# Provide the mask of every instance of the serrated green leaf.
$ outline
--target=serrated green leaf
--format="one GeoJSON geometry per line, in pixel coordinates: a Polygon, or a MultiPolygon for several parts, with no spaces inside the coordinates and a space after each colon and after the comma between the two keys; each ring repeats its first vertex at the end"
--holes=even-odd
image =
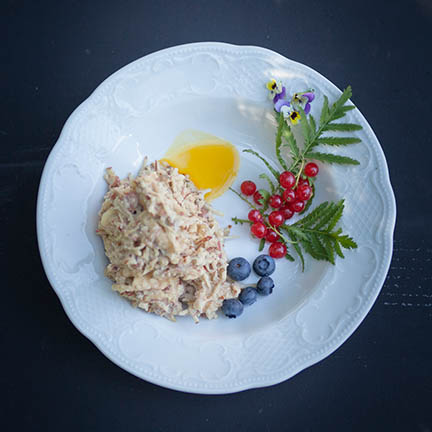
{"type": "Polygon", "coordinates": [[[283,132],[285,127],[285,120],[283,116],[280,116],[279,119],[278,123],[278,127],[276,137],[276,143],[275,147],[276,151],[276,155],[278,159],[279,162],[284,169],[287,170],[288,168],[285,161],[284,160],[281,155],[282,137],[283,132]]]}
{"type": "Polygon", "coordinates": [[[258,189],[258,191],[261,195],[263,197],[258,200],[259,201],[261,205],[265,205],[268,201],[271,195],[267,190],[263,189],[258,189]]]}
{"type": "Polygon", "coordinates": [[[233,192],[235,194],[242,200],[248,204],[249,206],[250,207],[255,209],[255,206],[251,203],[248,200],[248,199],[243,196],[238,192],[232,188],[230,186],[229,190],[233,192]]]}
{"type": "Polygon", "coordinates": [[[321,112],[320,121],[319,119],[320,126],[324,124],[328,121],[329,109],[329,102],[327,96],[324,95],[324,99],[322,108],[321,112]]]}
{"type": "Polygon", "coordinates": [[[274,194],[276,190],[276,187],[271,180],[267,175],[268,174],[263,173],[258,176],[263,179],[264,179],[268,182],[269,186],[270,190],[271,188],[271,193],[274,194]]]}
{"type": "Polygon", "coordinates": [[[325,260],[325,257],[324,257],[313,247],[312,242],[308,241],[302,241],[301,244],[304,250],[315,259],[318,260],[325,260]]]}
{"type": "Polygon", "coordinates": [[[287,252],[285,256],[286,259],[292,262],[296,261],[295,260],[294,257],[287,252]]]}
{"type": "Polygon", "coordinates": [[[332,114],[331,117],[330,121],[334,121],[342,118],[345,117],[346,113],[347,112],[356,108],[354,105],[345,105],[338,110],[338,112],[332,114]]]}
{"type": "Polygon", "coordinates": [[[300,247],[297,242],[297,238],[292,233],[288,232],[288,234],[292,242],[293,242],[292,245],[299,257],[302,265],[302,272],[304,271],[305,265],[304,256],[300,247]]]}
{"type": "Polygon", "coordinates": [[[253,150],[251,149],[246,149],[242,151],[245,152],[252,154],[260,159],[266,166],[275,178],[278,183],[279,180],[279,172],[272,167],[263,157],[253,150]]]}
{"type": "Polygon", "coordinates": [[[361,142],[361,139],[360,139],[356,137],[335,137],[325,136],[327,137],[322,137],[317,139],[318,144],[321,144],[333,146],[343,146],[347,145],[354,144],[361,142]]]}
{"type": "Polygon", "coordinates": [[[343,259],[345,257],[338,242],[333,238],[331,238],[331,240],[333,244],[334,249],[336,253],[339,257],[343,259]]]}
{"type": "Polygon", "coordinates": [[[334,265],[335,263],[335,255],[333,245],[329,237],[323,237],[323,244],[326,251],[327,257],[329,262],[334,265]]]}
{"type": "Polygon", "coordinates": [[[294,136],[292,132],[291,131],[287,138],[287,141],[290,149],[291,155],[293,159],[297,159],[300,155],[300,150],[298,146],[294,136]]]}
{"type": "Polygon", "coordinates": [[[299,228],[293,225],[289,225],[291,226],[287,226],[288,230],[291,234],[294,234],[296,238],[301,239],[308,240],[308,235],[303,231],[299,228]]]}
{"type": "Polygon", "coordinates": [[[241,224],[241,225],[245,223],[251,224],[254,223],[249,220],[244,219],[240,219],[236,217],[233,217],[232,220],[235,224],[241,224]]]}
{"type": "Polygon", "coordinates": [[[326,230],[330,232],[336,225],[342,216],[344,208],[344,200],[341,200],[338,204],[338,206],[337,210],[329,221],[327,227],[326,225],[326,230]]]}
{"type": "Polygon", "coordinates": [[[260,252],[264,249],[265,243],[266,242],[265,238],[262,238],[259,244],[259,245],[258,251],[260,252]]]}
{"type": "Polygon", "coordinates": [[[341,107],[341,111],[347,112],[355,109],[357,107],[354,105],[343,105],[345,106],[341,107]]]}
{"type": "Polygon", "coordinates": [[[332,202],[333,203],[329,203],[329,205],[321,214],[319,218],[313,226],[309,226],[314,230],[319,230],[329,223],[333,216],[338,210],[338,204],[336,204],[332,202]]]}
{"type": "Polygon", "coordinates": [[[301,107],[299,107],[300,117],[300,122],[304,138],[306,143],[310,142],[313,134],[312,130],[307,119],[306,115],[304,111],[301,107]]]}
{"type": "Polygon", "coordinates": [[[353,165],[359,165],[359,162],[356,160],[346,156],[336,155],[327,153],[315,152],[308,152],[305,156],[309,159],[313,159],[318,160],[323,162],[340,164],[353,165]]]}
{"type": "Polygon", "coordinates": [[[341,246],[346,249],[354,249],[358,247],[356,243],[352,238],[347,235],[343,235],[338,237],[338,240],[341,246]]]}
{"type": "Polygon", "coordinates": [[[321,216],[317,222],[312,228],[315,230],[320,230],[324,227],[326,232],[330,232],[340,218],[344,208],[344,200],[341,200],[337,203],[330,203],[328,207],[321,213],[321,216]],[[329,224],[334,224],[330,229],[329,224]]]}
{"type": "Polygon", "coordinates": [[[310,126],[313,132],[314,133],[315,133],[317,129],[315,120],[312,114],[309,114],[309,120],[310,126]]]}
{"type": "Polygon", "coordinates": [[[328,207],[329,203],[327,201],[322,203],[318,206],[310,213],[306,216],[296,222],[292,225],[290,226],[301,226],[305,228],[309,227],[310,226],[318,220],[320,216],[322,211],[323,211],[328,207]]]}
{"type": "Polygon", "coordinates": [[[323,131],[338,131],[345,132],[358,131],[363,129],[362,126],[354,123],[328,123],[323,129],[323,131]]]}
{"type": "Polygon", "coordinates": [[[322,243],[318,235],[314,234],[316,233],[311,233],[309,237],[311,246],[314,250],[317,256],[318,256],[323,260],[328,260],[327,254],[325,248],[322,243]]]}
{"type": "Polygon", "coordinates": [[[339,98],[333,105],[331,109],[331,112],[336,113],[341,109],[352,96],[352,91],[351,86],[348,85],[344,90],[339,98]]]}

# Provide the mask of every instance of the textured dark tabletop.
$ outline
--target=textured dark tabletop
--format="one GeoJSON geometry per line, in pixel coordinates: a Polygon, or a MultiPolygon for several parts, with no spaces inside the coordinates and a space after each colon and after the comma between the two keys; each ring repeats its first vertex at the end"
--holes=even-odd
{"type": "Polygon", "coordinates": [[[0,5],[1,58],[0,179],[1,266],[3,275],[0,338],[1,383],[0,430],[5,431],[233,431],[432,431],[432,228],[431,181],[432,139],[431,79],[432,5],[431,0],[405,1],[217,1],[61,1],[4,1],[0,5]],[[289,380],[275,386],[222,396],[201,396],[163,389],[134,377],[106,359],[95,346],[73,327],[45,276],[37,248],[35,225],[35,210],[38,186],[43,166],[68,116],[106,77],[133,60],[163,48],[194,41],[218,41],[267,47],[315,69],[341,88],[350,83],[354,90],[353,100],[371,124],[386,155],[398,207],[393,260],[381,294],[358,330],[332,355],[289,380]]]}

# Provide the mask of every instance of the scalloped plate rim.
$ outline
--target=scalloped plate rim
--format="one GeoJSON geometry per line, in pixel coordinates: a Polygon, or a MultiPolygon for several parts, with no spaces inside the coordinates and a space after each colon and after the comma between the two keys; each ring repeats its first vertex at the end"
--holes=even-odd
{"type": "MultiPolygon", "coordinates": [[[[59,149],[63,139],[78,113],[83,109],[106,83],[122,73],[126,72],[145,58],[150,59],[163,53],[174,52],[183,48],[202,47],[252,50],[264,52],[271,56],[275,56],[307,69],[318,76],[340,92],[340,89],[329,80],[311,67],[288,58],[268,48],[250,45],[238,45],[222,42],[194,42],[168,47],[141,57],[123,66],[103,80],[95,89],[70,115],[63,126],[62,130],[45,163],[38,190],[36,216],[37,239],[42,262],[46,274],[50,284],[56,293],[66,314],[76,328],[87,338],[110,360],[115,364],[132,374],[151,383],[167,388],[183,392],[203,394],[229,394],[255,388],[271,386],[287,380],[307,368],[323,360],[335,351],[352,335],[362,322],[374,304],[380,292],[385,279],[385,275],[379,282],[380,289],[375,290],[368,304],[358,319],[352,323],[352,327],[341,336],[337,342],[323,353],[318,353],[291,370],[281,377],[269,382],[260,383],[252,382],[231,387],[211,388],[191,388],[173,383],[162,382],[149,376],[143,376],[126,364],[120,364],[119,360],[108,352],[102,342],[81,322],[79,317],[74,315],[72,309],[68,309],[66,302],[66,296],[57,288],[50,268],[46,264],[42,247],[41,206],[41,198],[46,189],[47,174],[54,160],[54,156],[59,149]]],[[[396,220],[396,202],[390,179],[388,168],[383,150],[373,130],[361,112],[357,109],[359,115],[377,144],[376,148],[385,162],[384,180],[390,197],[389,219],[385,225],[387,232],[386,238],[389,242],[389,254],[385,258],[384,266],[387,274],[391,261],[393,249],[393,236],[396,220]]]]}

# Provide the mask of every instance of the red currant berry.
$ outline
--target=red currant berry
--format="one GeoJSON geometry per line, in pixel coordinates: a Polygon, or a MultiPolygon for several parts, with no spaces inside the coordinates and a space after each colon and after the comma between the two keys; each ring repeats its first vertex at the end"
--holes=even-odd
{"type": "Polygon", "coordinates": [[[285,171],[281,173],[279,179],[281,186],[287,189],[291,189],[294,186],[295,182],[295,177],[292,173],[288,171],[285,171]]]}
{"type": "Polygon", "coordinates": [[[269,250],[269,255],[274,258],[281,258],[285,256],[287,252],[287,248],[286,248],[285,244],[284,244],[280,242],[275,242],[270,245],[269,250]]]}
{"type": "Polygon", "coordinates": [[[251,227],[251,232],[254,236],[258,238],[261,238],[265,237],[267,233],[267,229],[265,225],[261,222],[255,222],[251,227]]]}
{"type": "Polygon", "coordinates": [[[309,185],[305,184],[301,184],[303,185],[297,187],[296,192],[296,196],[297,200],[304,201],[306,201],[310,199],[312,195],[312,189],[309,185]]]}
{"type": "Polygon", "coordinates": [[[283,215],[285,220],[291,219],[290,218],[293,216],[294,212],[287,206],[285,206],[280,209],[283,215]]]}
{"type": "Polygon", "coordinates": [[[278,211],[274,211],[269,214],[268,218],[271,225],[276,227],[282,225],[284,221],[284,218],[282,212],[278,211]]]}
{"type": "Polygon", "coordinates": [[[254,202],[259,205],[262,205],[260,201],[263,198],[261,194],[257,191],[253,194],[253,196],[254,202]]]}
{"type": "Polygon", "coordinates": [[[271,195],[269,199],[269,205],[274,208],[278,208],[281,207],[282,203],[282,197],[279,195],[271,195]]]}
{"type": "Polygon", "coordinates": [[[310,162],[306,164],[304,170],[305,175],[309,177],[314,177],[318,174],[319,170],[319,168],[317,164],[313,162],[310,162]]]}
{"type": "Polygon", "coordinates": [[[242,193],[248,196],[250,196],[254,194],[256,190],[256,186],[254,182],[248,180],[243,182],[242,183],[240,188],[242,192],[242,193]]]}
{"type": "Polygon", "coordinates": [[[309,180],[308,179],[304,179],[300,178],[298,183],[297,187],[306,185],[309,186],[310,186],[309,180]]]}
{"type": "Polygon", "coordinates": [[[269,229],[266,235],[266,241],[270,242],[271,243],[275,242],[279,239],[279,235],[273,230],[269,229]]]}
{"type": "Polygon", "coordinates": [[[303,201],[299,201],[295,200],[297,201],[291,202],[289,206],[292,211],[298,213],[302,211],[304,209],[305,205],[303,201]]]}
{"type": "Polygon", "coordinates": [[[263,217],[259,211],[254,209],[252,210],[250,210],[248,214],[248,219],[253,222],[262,222],[263,218],[263,217]]]}
{"type": "Polygon", "coordinates": [[[285,189],[283,193],[283,201],[289,203],[295,200],[295,194],[294,190],[290,189],[285,189]]]}

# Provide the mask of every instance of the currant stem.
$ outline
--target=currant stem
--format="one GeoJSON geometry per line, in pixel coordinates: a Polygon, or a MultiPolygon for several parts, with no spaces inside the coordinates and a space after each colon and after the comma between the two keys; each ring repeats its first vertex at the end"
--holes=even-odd
{"type": "Polygon", "coordinates": [[[295,244],[299,243],[297,241],[293,241],[289,240],[278,231],[272,226],[268,224],[267,224],[270,229],[271,229],[277,233],[279,237],[281,237],[284,242],[287,243],[291,244],[295,244]]]}
{"type": "Polygon", "coordinates": [[[293,189],[295,189],[297,186],[302,172],[305,164],[305,159],[303,158],[301,162],[300,170],[298,172],[296,176],[296,181],[293,189]]]}

